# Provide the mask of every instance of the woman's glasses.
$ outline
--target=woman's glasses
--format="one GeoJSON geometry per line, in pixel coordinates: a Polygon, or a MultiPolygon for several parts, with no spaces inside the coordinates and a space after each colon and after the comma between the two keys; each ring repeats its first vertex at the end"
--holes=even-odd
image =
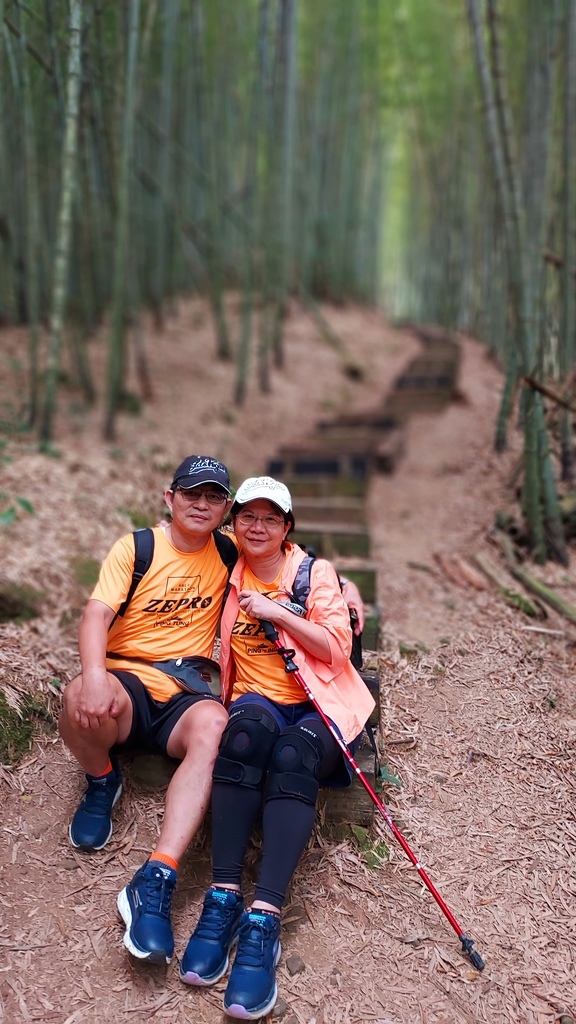
{"type": "Polygon", "coordinates": [[[276,529],[284,524],[284,520],[281,516],[271,513],[261,516],[256,516],[253,512],[246,510],[237,514],[236,519],[244,526],[249,527],[255,525],[256,521],[261,521],[264,527],[271,530],[276,529]]]}
{"type": "Polygon", "coordinates": [[[198,488],[186,488],[178,487],[178,491],[182,496],[184,500],[190,503],[203,499],[212,505],[220,505],[224,504],[226,500],[226,496],[223,492],[214,490],[206,490],[198,488]]]}

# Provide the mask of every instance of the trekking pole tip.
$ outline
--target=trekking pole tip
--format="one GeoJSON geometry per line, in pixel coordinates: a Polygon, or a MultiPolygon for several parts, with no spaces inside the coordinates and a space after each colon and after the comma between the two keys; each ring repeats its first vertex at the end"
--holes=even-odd
{"type": "Polygon", "coordinates": [[[484,969],[485,965],[484,961],[479,952],[473,948],[473,941],[465,935],[461,935],[460,938],[462,945],[462,949],[469,957],[473,966],[476,970],[481,971],[484,969]]]}

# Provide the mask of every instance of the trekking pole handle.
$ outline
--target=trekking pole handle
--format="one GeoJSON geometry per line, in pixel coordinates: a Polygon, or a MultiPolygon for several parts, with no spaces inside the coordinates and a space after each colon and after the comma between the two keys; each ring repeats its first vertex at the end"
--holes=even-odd
{"type": "Polygon", "coordinates": [[[259,620],[264,632],[265,638],[275,645],[285,664],[285,672],[290,673],[297,672],[298,668],[294,661],[295,650],[283,647],[280,642],[279,635],[273,623],[268,620],[262,619],[259,620]]]}

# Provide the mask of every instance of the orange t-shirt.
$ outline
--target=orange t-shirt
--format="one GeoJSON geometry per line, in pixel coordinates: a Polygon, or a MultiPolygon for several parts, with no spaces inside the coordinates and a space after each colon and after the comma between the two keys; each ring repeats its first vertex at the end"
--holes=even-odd
{"type": "MultiPolygon", "coordinates": [[[[280,704],[291,704],[298,703],[308,700],[302,688],[290,674],[286,673],[284,663],[277,649],[264,635],[262,627],[258,621],[250,617],[240,608],[233,626],[230,643],[235,666],[235,682],[232,694],[232,701],[244,693],[256,692],[280,704]]],[[[246,565],[243,580],[243,589],[257,591],[273,599],[286,598],[285,590],[279,590],[282,573],[282,568],[273,583],[265,583],[256,577],[246,565]]]]}
{"type": "MultiPolygon", "coordinates": [[[[161,527],[154,530],[154,555],[150,568],[138,585],[125,615],[116,619],[109,632],[107,650],[121,654],[122,658],[107,659],[106,668],[133,671],[143,682],[153,698],[163,702],[181,690],[170,677],[148,664],[132,661],[133,657],[152,662],[191,656],[212,657],[224,592],[228,581],[228,572],[221,559],[212,536],[200,551],[187,553],[178,550],[170,542],[161,527]]],[[[91,596],[116,611],[125,599],[132,577],[135,556],[133,536],[129,533],[114,544],[102,565],[98,582],[91,596]]]]}

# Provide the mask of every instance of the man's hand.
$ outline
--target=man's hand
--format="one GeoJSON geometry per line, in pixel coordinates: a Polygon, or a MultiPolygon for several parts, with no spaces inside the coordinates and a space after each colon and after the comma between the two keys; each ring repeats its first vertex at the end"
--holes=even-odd
{"type": "Polygon", "coordinates": [[[114,618],[114,611],[99,600],[89,599],[79,626],[79,647],[82,670],[82,680],[74,714],[75,719],[82,728],[97,728],[108,719],[117,717],[119,709],[114,687],[111,682],[105,667],[108,632],[110,625],[114,618]]]}
{"type": "Polygon", "coordinates": [[[354,633],[359,636],[363,631],[365,623],[365,611],[362,597],[356,584],[349,580],[344,581],[342,587],[342,595],[350,611],[355,611],[357,618],[354,627],[354,633]]]}
{"type": "Polygon", "coordinates": [[[74,716],[79,725],[83,728],[98,728],[109,718],[116,718],[119,713],[119,708],[115,692],[105,669],[101,670],[94,669],[89,673],[83,673],[82,682],[76,705],[74,716]]]}

